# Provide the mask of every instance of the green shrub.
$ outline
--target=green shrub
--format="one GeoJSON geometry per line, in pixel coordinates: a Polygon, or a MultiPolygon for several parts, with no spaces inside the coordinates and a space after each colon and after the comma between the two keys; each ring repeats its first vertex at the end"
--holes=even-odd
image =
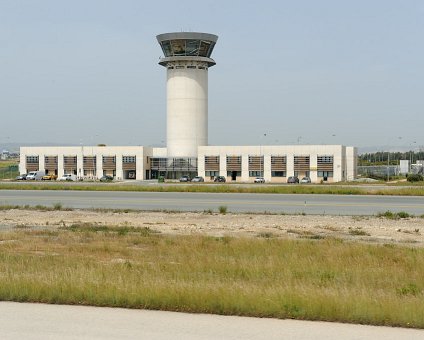
{"type": "Polygon", "coordinates": [[[402,211],[395,213],[390,211],[386,211],[386,212],[377,214],[377,217],[383,217],[389,219],[397,220],[397,219],[413,217],[414,216],[409,214],[409,213],[402,211]]]}
{"type": "Polygon", "coordinates": [[[218,209],[220,214],[224,214],[224,215],[226,214],[228,209],[227,206],[219,206],[218,209]]]}
{"type": "Polygon", "coordinates": [[[403,211],[399,212],[398,211],[397,216],[400,218],[408,218],[412,216],[408,213],[403,211]]]}
{"type": "Polygon", "coordinates": [[[56,210],[62,210],[63,206],[62,207],[62,203],[58,202],[59,203],[56,203],[53,205],[53,209],[56,210]]]}
{"type": "Polygon", "coordinates": [[[423,181],[423,176],[420,174],[409,174],[407,177],[407,181],[410,182],[416,182],[423,181]]]}

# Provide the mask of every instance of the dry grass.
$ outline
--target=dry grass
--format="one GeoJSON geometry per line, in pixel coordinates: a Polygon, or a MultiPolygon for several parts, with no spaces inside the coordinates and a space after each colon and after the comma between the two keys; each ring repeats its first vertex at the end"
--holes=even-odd
{"type": "Polygon", "coordinates": [[[124,307],[267,317],[333,321],[424,328],[424,249],[346,243],[335,239],[313,240],[284,240],[265,235],[255,238],[244,238],[193,236],[173,236],[159,234],[148,228],[125,227],[124,232],[114,225],[107,228],[83,224],[57,230],[17,230],[0,233],[0,299],[5,300],[124,307]]]}
{"type": "Polygon", "coordinates": [[[0,190],[65,190],[88,191],[123,191],[146,192],[200,192],[223,193],[251,193],[274,194],[328,194],[351,195],[387,195],[410,196],[424,196],[424,186],[418,186],[413,188],[409,188],[388,187],[383,189],[373,188],[370,186],[363,187],[359,186],[323,185],[289,185],[277,184],[261,186],[230,184],[220,184],[218,185],[210,183],[196,184],[175,184],[153,185],[143,185],[131,184],[133,185],[114,183],[105,184],[99,183],[60,183],[56,182],[48,183],[34,183],[0,183],[0,190]]]}

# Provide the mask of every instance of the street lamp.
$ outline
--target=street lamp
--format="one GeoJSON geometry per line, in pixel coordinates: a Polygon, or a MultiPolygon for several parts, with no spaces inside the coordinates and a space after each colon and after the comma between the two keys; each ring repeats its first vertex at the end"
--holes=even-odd
{"type": "MultiPolygon", "coordinates": [[[[387,167],[387,181],[389,181],[390,175],[390,145],[388,148],[388,152],[387,167]]],[[[403,137],[398,137],[399,140],[403,139],[401,138],[403,137]]]]}
{"type": "MultiPolygon", "coordinates": [[[[264,162],[262,152],[262,141],[261,139],[260,148],[260,173],[261,177],[264,177],[263,164],[264,162]]],[[[265,132],[263,135],[264,139],[267,135],[265,132]]]]}

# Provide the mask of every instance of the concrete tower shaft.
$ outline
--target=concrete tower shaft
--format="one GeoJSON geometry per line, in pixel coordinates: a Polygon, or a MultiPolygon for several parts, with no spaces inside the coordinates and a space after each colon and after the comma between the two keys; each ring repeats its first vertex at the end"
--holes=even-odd
{"type": "Polygon", "coordinates": [[[158,63],[167,68],[167,157],[197,157],[198,146],[208,146],[208,68],[216,64],[210,57],[218,37],[212,34],[188,32],[159,34],[157,38],[165,56],[158,63]]]}

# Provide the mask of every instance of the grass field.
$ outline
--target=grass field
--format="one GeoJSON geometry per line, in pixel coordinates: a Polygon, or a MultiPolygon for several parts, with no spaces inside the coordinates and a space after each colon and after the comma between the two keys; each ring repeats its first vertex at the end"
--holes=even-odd
{"type": "Polygon", "coordinates": [[[146,192],[199,192],[222,193],[252,193],[275,194],[330,194],[353,195],[388,195],[411,196],[424,196],[424,186],[420,186],[404,188],[400,187],[384,187],[386,188],[368,186],[364,187],[357,186],[313,185],[239,185],[225,184],[221,185],[193,184],[138,185],[120,184],[111,183],[107,184],[90,183],[92,184],[74,183],[61,183],[57,182],[47,183],[10,183],[4,182],[0,184],[0,190],[66,190],[89,191],[123,191],[146,192]]]}
{"type": "Polygon", "coordinates": [[[22,227],[0,233],[0,299],[5,300],[121,307],[281,318],[331,321],[424,328],[424,249],[384,245],[380,246],[346,242],[335,239],[309,240],[286,240],[269,237],[244,238],[162,235],[149,228],[141,228],[76,224],[71,226],[52,230],[34,230],[22,227]]]}

